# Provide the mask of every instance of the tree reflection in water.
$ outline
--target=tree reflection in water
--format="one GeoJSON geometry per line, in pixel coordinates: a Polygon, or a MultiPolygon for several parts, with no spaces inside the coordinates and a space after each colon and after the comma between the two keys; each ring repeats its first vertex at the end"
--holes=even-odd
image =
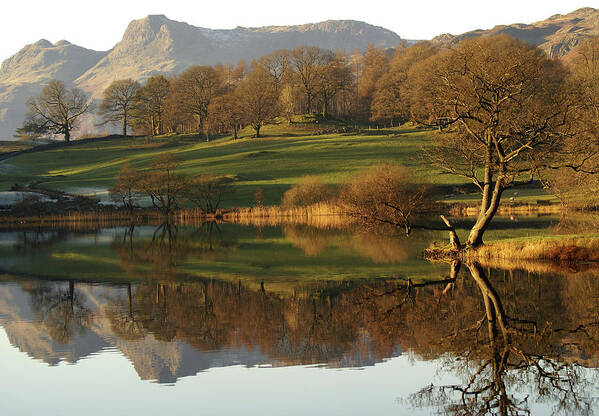
{"type": "Polygon", "coordinates": [[[164,223],[156,227],[149,238],[144,238],[137,236],[135,226],[132,225],[125,229],[122,236],[115,236],[112,246],[117,254],[120,265],[127,276],[142,279],[150,277],[157,279],[174,278],[179,274],[177,267],[187,260],[190,255],[205,260],[216,260],[226,257],[227,253],[237,245],[235,239],[229,236],[224,236],[217,224],[212,221],[192,230],[182,229],[173,223],[164,223]]]}
{"type": "Polygon", "coordinates": [[[598,367],[599,318],[598,314],[599,284],[595,278],[584,275],[561,278],[514,272],[491,271],[493,281],[479,264],[467,264],[466,273],[460,274],[460,263],[454,263],[447,279],[421,283],[371,280],[336,283],[321,283],[290,295],[270,293],[266,290],[252,290],[242,285],[210,280],[199,283],[163,283],[139,285],[133,297],[133,310],[144,330],[165,341],[183,340],[203,352],[242,345],[249,349],[256,348],[280,364],[299,364],[360,365],[392,356],[397,349],[408,350],[421,359],[442,359],[444,369],[463,378],[464,383],[445,386],[428,386],[408,399],[413,406],[435,406],[450,414],[527,414],[531,403],[548,402],[555,404],[555,413],[576,414],[591,414],[593,388],[599,380],[586,380],[586,367],[598,367]]]}
{"type": "Polygon", "coordinates": [[[83,332],[85,328],[89,325],[91,318],[91,314],[89,310],[85,305],[76,289],[74,280],[70,280],[66,291],[62,284],[48,283],[42,283],[33,287],[29,288],[30,298],[30,303],[37,320],[46,328],[53,339],[63,345],[69,343],[73,337],[83,332]]]}
{"type": "MultiPolygon", "coordinates": [[[[441,348],[446,345],[455,350],[455,355],[447,360],[446,369],[461,375],[466,381],[462,384],[426,387],[410,398],[414,406],[438,406],[446,413],[459,415],[490,414],[511,415],[530,414],[530,402],[549,402],[554,404],[553,414],[591,414],[593,402],[591,391],[599,380],[585,379],[585,361],[598,363],[599,321],[597,317],[597,284],[592,285],[593,292],[583,293],[580,302],[590,301],[590,316],[559,317],[560,311],[555,306],[545,314],[541,310],[531,319],[521,313],[518,307],[513,308],[515,315],[506,313],[501,297],[479,264],[467,264],[470,274],[480,290],[484,315],[472,325],[456,328],[453,334],[438,339],[441,348]]],[[[518,306],[527,306],[534,299],[517,299],[518,306]]],[[[538,304],[539,309],[545,305],[538,304]]]]}

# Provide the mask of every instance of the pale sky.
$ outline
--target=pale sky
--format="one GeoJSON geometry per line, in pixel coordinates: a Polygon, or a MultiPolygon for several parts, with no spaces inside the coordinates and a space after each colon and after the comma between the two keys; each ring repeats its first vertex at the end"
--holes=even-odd
{"type": "Polygon", "coordinates": [[[55,0],[7,0],[2,6],[2,24],[0,28],[0,62],[12,55],[25,45],[43,38],[53,42],[64,39],[81,46],[97,50],[107,50],[120,40],[129,21],[142,18],[149,14],[163,14],[174,20],[184,21],[195,26],[219,29],[227,29],[239,26],[253,27],[268,25],[285,25],[309,23],[332,19],[351,19],[363,21],[392,30],[405,39],[429,39],[441,33],[459,34],[474,29],[488,29],[498,24],[529,23],[544,19],[554,14],[566,13],[582,7],[599,8],[599,0],[410,0],[301,0],[297,1],[273,0],[225,0],[217,1],[195,0],[112,0],[90,1],[55,0]]]}

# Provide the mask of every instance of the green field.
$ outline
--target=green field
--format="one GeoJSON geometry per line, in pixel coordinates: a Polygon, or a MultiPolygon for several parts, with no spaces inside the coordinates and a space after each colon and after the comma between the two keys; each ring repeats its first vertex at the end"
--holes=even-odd
{"type": "MultiPolygon", "coordinates": [[[[171,152],[183,160],[181,172],[188,175],[207,173],[229,176],[235,180],[236,194],[227,206],[247,206],[252,204],[254,192],[259,188],[264,189],[266,205],[279,204],[283,192],[306,175],[316,175],[328,184],[341,184],[358,171],[383,160],[394,161],[407,167],[420,181],[433,185],[440,198],[447,199],[455,187],[466,183],[464,179],[449,175],[427,165],[422,156],[422,149],[435,140],[435,131],[406,127],[382,130],[362,130],[358,133],[317,134],[326,126],[313,124],[295,124],[289,127],[286,123],[263,127],[264,138],[250,138],[250,130],[242,132],[242,139],[223,138],[209,142],[197,137],[183,136],[166,136],[155,138],[111,138],[83,144],[75,144],[56,149],[22,155],[3,162],[0,180],[0,191],[7,191],[14,183],[25,184],[35,183],[46,188],[105,198],[107,189],[113,185],[116,172],[124,162],[130,162],[139,169],[145,169],[153,157],[164,152],[171,152]]],[[[545,193],[539,188],[525,191],[519,200],[534,200],[545,193]]],[[[476,196],[456,193],[449,199],[468,200],[476,196]]]]}

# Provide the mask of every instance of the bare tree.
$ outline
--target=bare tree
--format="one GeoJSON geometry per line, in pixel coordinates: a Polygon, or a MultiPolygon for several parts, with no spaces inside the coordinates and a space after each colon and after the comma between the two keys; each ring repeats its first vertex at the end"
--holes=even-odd
{"type": "Polygon", "coordinates": [[[158,155],[151,161],[148,174],[143,176],[139,182],[140,189],[151,198],[152,204],[166,215],[170,214],[173,210],[178,208],[184,199],[188,191],[189,182],[187,178],[176,172],[182,160],[171,153],[164,153],[158,155]]]}
{"type": "Polygon", "coordinates": [[[262,57],[258,60],[257,65],[263,68],[271,77],[273,83],[279,91],[282,87],[283,83],[288,80],[291,74],[290,63],[290,54],[288,50],[278,50],[273,53],[262,57]]]}
{"type": "Polygon", "coordinates": [[[238,133],[244,119],[244,114],[236,96],[231,93],[216,97],[208,107],[208,121],[211,126],[221,128],[226,131],[232,131],[234,140],[238,138],[238,133]]]}
{"type": "Polygon", "coordinates": [[[260,137],[260,130],[262,126],[276,117],[278,113],[278,92],[275,85],[270,77],[263,68],[257,67],[240,85],[236,91],[238,101],[246,122],[256,131],[256,137],[260,137]]]}
{"type": "Polygon", "coordinates": [[[188,69],[175,79],[174,88],[174,93],[180,105],[182,111],[194,117],[198,124],[200,130],[204,128],[207,141],[208,137],[205,127],[208,115],[208,108],[214,97],[218,95],[221,84],[214,69],[208,66],[195,66],[188,69]]]}
{"type": "Polygon", "coordinates": [[[599,185],[599,127],[599,37],[592,37],[581,42],[571,53],[568,57],[568,65],[570,72],[568,90],[572,94],[576,112],[576,136],[567,142],[560,155],[560,159],[569,161],[565,166],[556,163],[552,170],[545,175],[544,182],[563,204],[573,209],[586,209],[599,206],[599,196],[597,192],[599,185]]]}
{"type": "Polygon", "coordinates": [[[136,201],[141,197],[140,184],[141,175],[139,173],[129,162],[123,164],[116,177],[116,183],[109,191],[110,197],[116,202],[120,203],[132,213],[135,208],[136,201]]]}
{"type": "Polygon", "coordinates": [[[297,92],[292,84],[285,84],[281,90],[279,96],[279,106],[281,114],[285,116],[287,120],[289,125],[291,125],[293,121],[292,117],[295,113],[296,109],[296,100],[297,92]]]}
{"type": "Polygon", "coordinates": [[[17,130],[17,134],[52,135],[62,134],[66,142],[70,142],[71,132],[76,127],[79,120],[82,115],[91,110],[87,96],[84,92],[77,88],[67,89],[64,83],[61,81],[53,79],[43,89],[41,93],[38,97],[31,97],[27,102],[28,110],[22,127],[17,130]]]}
{"type": "Polygon", "coordinates": [[[479,217],[470,231],[466,246],[477,246],[483,243],[483,235],[497,211],[504,191],[519,184],[531,182],[541,166],[550,162],[563,146],[568,135],[571,105],[564,87],[566,73],[560,62],[548,58],[540,49],[507,36],[495,36],[465,40],[453,49],[442,52],[416,66],[411,75],[412,110],[421,121],[445,129],[428,155],[432,163],[447,172],[467,178],[477,186],[481,193],[479,217]]]}
{"type": "Polygon", "coordinates": [[[134,98],[134,106],[132,114],[135,119],[136,128],[143,130],[147,130],[153,135],[164,133],[164,122],[168,98],[171,91],[170,81],[162,75],[155,75],[147,80],[144,86],[139,88],[134,98]]]}
{"type": "Polygon", "coordinates": [[[291,51],[289,58],[291,67],[294,71],[298,83],[301,87],[306,97],[306,112],[309,113],[312,111],[313,102],[317,89],[319,77],[319,66],[329,58],[330,59],[331,52],[326,51],[316,47],[301,46],[303,47],[297,47],[291,51]]]}
{"type": "Polygon", "coordinates": [[[340,199],[349,214],[362,219],[367,222],[378,224],[388,224],[403,228],[408,235],[414,226],[414,218],[430,209],[431,204],[427,197],[426,187],[416,182],[411,176],[406,169],[401,166],[383,162],[356,175],[342,190],[340,199]]]}
{"type": "Polygon", "coordinates": [[[191,180],[189,187],[187,198],[203,209],[205,212],[212,213],[216,212],[226,198],[234,194],[234,190],[230,179],[226,177],[221,177],[210,174],[201,174],[191,180]]]}
{"type": "Polygon", "coordinates": [[[397,49],[390,65],[389,71],[384,74],[376,83],[376,88],[373,94],[370,112],[371,113],[370,120],[377,122],[386,121],[392,124],[404,122],[410,119],[410,107],[408,77],[409,72],[414,65],[428,58],[438,52],[438,47],[430,42],[421,42],[409,47],[397,49]]]}
{"type": "Polygon", "coordinates": [[[106,89],[103,94],[103,100],[99,107],[98,112],[103,118],[104,123],[111,123],[115,124],[120,122],[122,127],[122,135],[127,137],[127,129],[131,122],[130,117],[130,112],[134,104],[134,98],[140,88],[140,83],[131,79],[124,79],[112,82],[106,89]]]}
{"type": "Polygon", "coordinates": [[[386,51],[377,48],[371,43],[362,56],[357,56],[356,80],[357,84],[357,94],[355,106],[355,116],[363,120],[369,120],[372,100],[374,95],[377,82],[387,71],[389,67],[389,58],[386,51]]]}
{"type": "Polygon", "coordinates": [[[323,56],[323,64],[318,67],[318,76],[316,93],[322,107],[321,115],[326,119],[329,115],[329,106],[332,100],[342,91],[349,89],[353,82],[352,72],[345,56],[341,54],[333,55],[332,54],[323,56]]]}

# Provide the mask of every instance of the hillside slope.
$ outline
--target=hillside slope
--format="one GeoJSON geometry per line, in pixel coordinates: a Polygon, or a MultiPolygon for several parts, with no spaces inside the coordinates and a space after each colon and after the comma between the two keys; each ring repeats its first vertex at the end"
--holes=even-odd
{"type": "MultiPolygon", "coordinates": [[[[284,192],[306,175],[316,175],[325,183],[342,184],[357,172],[385,160],[402,164],[420,181],[429,185],[438,196],[444,199],[453,193],[453,199],[466,200],[478,198],[478,194],[461,195],[468,183],[464,179],[443,173],[422,160],[422,150],[436,138],[433,131],[405,127],[388,130],[366,130],[356,134],[335,133],[319,134],[322,125],[296,123],[290,127],[285,124],[264,126],[264,138],[253,139],[249,130],[244,131],[240,140],[225,138],[206,143],[190,136],[178,136],[128,139],[116,138],[102,139],[13,157],[2,162],[3,174],[0,178],[0,192],[9,190],[15,183],[22,184],[36,183],[45,188],[92,196],[108,200],[107,189],[113,186],[117,171],[126,161],[141,169],[146,169],[153,156],[169,151],[182,159],[181,173],[191,176],[204,173],[228,176],[234,180],[235,194],[226,201],[226,206],[250,206],[254,204],[254,192],[263,188],[266,205],[279,205],[284,192]]],[[[519,189],[518,201],[528,197],[533,201],[548,196],[540,189],[519,189]]]]}
{"type": "Polygon", "coordinates": [[[371,43],[381,47],[394,47],[402,41],[399,36],[388,30],[357,21],[332,21],[296,26],[249,28],[240,27],[230,30],[217,30],[195,27],[183,22],[170,20],[162,15],[152,15],[130,23],[121,41],[95,66],[79,78],[77,82],[83,89],[98,95],[116,73],[122,78],[144,79],[156,73],[177,73],[193,65],[210,65],[218,63],[236,63],[241,59],[249,61],[279,49],[290,49],[302,45],[312,45],[331,50],[346,50],[363,49],[371,43]]]}
{"type": "Polygon", "coordinates": [[[436,37],[432,40],[448,46],[467,38],[479,36],[488,36],[506,34],[540,47],[551,57],[563,57],[583,39],[587,37],[599,35],[599,9],[589,8],[583,8],[564,15],[556,15],[541,21],[529,24],[522,24],[500,25],[488,30],[477,30],[458,35],[444,34],[436,37]]]}

